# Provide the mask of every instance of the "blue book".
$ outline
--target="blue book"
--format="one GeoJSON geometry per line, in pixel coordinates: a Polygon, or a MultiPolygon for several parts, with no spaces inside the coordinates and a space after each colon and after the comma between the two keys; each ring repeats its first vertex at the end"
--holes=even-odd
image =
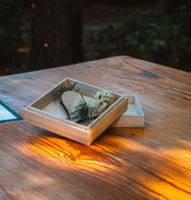
{"type": "Polygon", "coordinates": [[[5,122],[18,120],[22,120],[22,117],[19,115],[8,106],[2,102],[0,100],[0,123],[5,122]]]}

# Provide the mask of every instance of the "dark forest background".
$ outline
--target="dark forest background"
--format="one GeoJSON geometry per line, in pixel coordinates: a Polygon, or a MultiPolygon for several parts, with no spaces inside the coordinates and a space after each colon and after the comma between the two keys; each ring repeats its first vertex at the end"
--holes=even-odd
{"type": "Polygon", "coordinates": [[[45,68],[71,64],[106,57],[120,55],[127,55],[166,65],[183,70],[191,71],[191,63],[190,59],[191,55],[191,1],[187,0],[171,0],[161,1],[157,0],[153,1],[145,0],[90,0],[59,0],[55,1],[51,0],[0,0],[0,75],[16,73],[45,68]]]}

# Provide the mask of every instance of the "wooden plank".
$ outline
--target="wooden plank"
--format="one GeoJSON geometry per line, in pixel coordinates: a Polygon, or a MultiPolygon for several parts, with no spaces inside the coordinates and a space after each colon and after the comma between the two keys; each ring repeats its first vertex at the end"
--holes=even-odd
{"type": "Polygon", "coordinates": [[[141,98],[145,115],[145,129],[109,129],[90,147],[84,146],[30,125],[25,121],[0,124],[0,189],[0,197],[19,200],[32,199],[78,200],[83,199],[93,200],[98,199],[104,200],[127,199],[151,199],[186,200],[191,198],[191,124],[191,74],[186,72],[125,56],[121,56],[69,66],[3,77],[0,78],[0,99],[18,112],[22,112],[24,107],[48,90],[53,85],[67,77],[71,77],[119,93],[138,94],[141,98]]]}

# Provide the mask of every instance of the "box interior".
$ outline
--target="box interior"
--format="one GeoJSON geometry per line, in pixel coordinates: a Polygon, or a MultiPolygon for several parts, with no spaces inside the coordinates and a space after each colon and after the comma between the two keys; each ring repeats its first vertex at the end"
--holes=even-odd
{"type": "MultiPolygon", "coordinates": [[[[102,90],[102,89],[89,85],[70,79],[66,79],[61,83],[51,90],[30,105],[30,107],[42,111],[48,115],[51,116],[55,117],[58,119],[64,120],[68,120],[67,115],[62,106],[59,100],[59,96],[57,93],[58,90],[64,85],[66,81],[70,83],[71,84],[77,83],[75,87],[75,89],[80,89],[80,91],[83,95],[85,99],[91,97],[91,98],[94,97],[95,93],[98,91],[102,90]]],[[[94,120],[86,120],[88,121],[79,122],[77,123],[86,126],[90,125],[94,120]]],[[[114,93],[112,93],[116,98],[115,103],[120,97],[120,96],[114,93]]],[[[99,116],[100,117],[103,113],[99,116]]],[[[108,109],[109,108],[105,109],[108,110],[108,109]]]]}
{"type": "Polygon", "coordinates": [[[128,96],[128,108],[126,112],[124,112],[124,115],[133,116],[139,116],[143,114],[143,113],[138,101],[137,102],[135,96],[128,96]]]}

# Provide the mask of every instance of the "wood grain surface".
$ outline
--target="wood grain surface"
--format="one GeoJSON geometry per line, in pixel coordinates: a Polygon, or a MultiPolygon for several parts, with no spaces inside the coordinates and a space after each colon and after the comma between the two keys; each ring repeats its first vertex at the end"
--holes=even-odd
{"type": "Polygon", "coordinates": [[[44,130],[31,125],[24,121],[12,122],[0,124],[0,199],[5,200],[109,200],[156,200],[191,200],[191,74],[181,71],[125,56],[121,56],[91,62],[15,75],[0,77],[0,99],[18,112],[22,112],[23,108],[63,79],[69,77],[79,80],[120,93],[128,92],[130,94],[137,93],[141,98],[145,115],[145,129],[109,129],[89,147],[71,141],[44,130]]]}

